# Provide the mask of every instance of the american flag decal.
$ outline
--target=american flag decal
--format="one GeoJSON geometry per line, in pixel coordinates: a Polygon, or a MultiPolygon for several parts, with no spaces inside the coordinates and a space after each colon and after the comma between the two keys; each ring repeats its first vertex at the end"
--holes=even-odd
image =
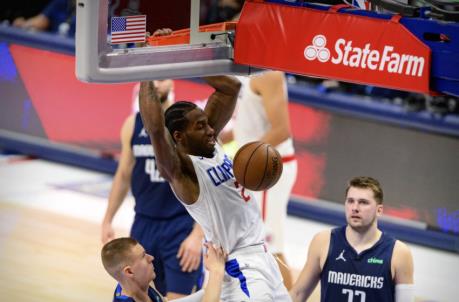
{"type": "Polygon", "coordinates": [[[134,42],[136,43],[141,42],[145,42],[146,28],[146,15],[135,15],[137,16],[114,17],[111,20],[111,43],[113,44],[130,43],[134,42]]]}

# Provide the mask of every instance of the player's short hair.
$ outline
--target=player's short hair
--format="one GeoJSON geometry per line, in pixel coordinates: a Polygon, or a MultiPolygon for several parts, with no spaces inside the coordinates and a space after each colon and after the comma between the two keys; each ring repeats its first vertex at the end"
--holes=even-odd
{"type": "Polygon", "coordinates": [[[350,180],[348,186],[346,190],[346,197],[350,188],[353,187],[359,188],[368,189],[372,190],[374,194],[374,197],[378,204],[382,204],[383,202],[383,191],[379,182],[379,181],[371,177],[363,176],[358,176],[360,177],[355,177],[350,180]]]}
{"type": "Polygon", "coordinates": [[[130,258],[130,253],[133,247],[139,243],[135,239],[128,237],[124,237],[115,239],[105,244],[102,249],[101,254],[102,262],[104,267],[109,274],[117,280],[119,278],[119,274],[122,268],[129,262],[130,258]]]}
{"type": "Polygon", "coordinates": [[[175,131],[182,131],[188,126],[188,121],[185,115],[197,107],[197,105],[191,102],[185,101],[176,102],[165,111],[165,123],[168,130],[172,137],[175,131]]]}

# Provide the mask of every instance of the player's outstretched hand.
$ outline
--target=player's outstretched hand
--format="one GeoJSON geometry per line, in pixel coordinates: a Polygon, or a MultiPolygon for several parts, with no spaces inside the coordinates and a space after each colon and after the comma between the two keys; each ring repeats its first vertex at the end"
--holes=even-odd
{"type": "Polygon", "coordinates": [[[206,269],[210,272],[224,272],[225,268],[225,265],[228,255],[223,249],[222,247],[217,247],[212,244],[212,242],[207,242],[203,244],[205,245],[207,249],[207,253],[204,258],[204,262],[206,269]]]}
{"type": "Polygon", "coordinates": [[[105,244],[110,241],[114,239],[115,239],[115,233],[113,228],[111,224],[109,223],[102,223],[101,234],[101,240],[102,244],[105,244]]]}
{"type": "Polygon", "coordinates": [[[180,258],[180,266],[182,267],[182,271],[186,272],[190,272],[198,269],[201,261],[202,243],[202,237],[198,236],[193,231],[181,244],[179,250],[177,254],[177,258],[180,258]]]}
{"type": "Polygon", "coordinates": [[[170,35],[172,33],[172,29],[168,28],[160,28],[162,29],[157,29],[153,34],[152,36],[163,36],[170,35]]]}

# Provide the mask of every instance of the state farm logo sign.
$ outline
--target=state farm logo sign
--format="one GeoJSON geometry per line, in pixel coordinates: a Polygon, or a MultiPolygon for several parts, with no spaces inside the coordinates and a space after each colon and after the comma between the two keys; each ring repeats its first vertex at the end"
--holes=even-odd
{"type": "Polygon", "coordinates": [[[330,50],[325,47],[327,42],[326,36],[322,35],[316,35],[313,39],[313,44],[305,48],[304,53],[305,58],[311,61],[316,59],[316,58],[321,62],[326,62],[329,60],[330,56],[330,50]]]}
{"type": "Polygon", "coordinates": [[[326,47],[327,39],[324,35],[316,35],[312,40],[312,45],[307,46],[304,50],[304,56],[307,60],[312,61],[317,60],[323,63],[327,62],[331,59],[331,63],[338,65],[342,65],[347,67],[367,69],[419,77],[423,75],[426,58],[409,54],[401,53],[396,52],[393,46],[385,45],[382,51],[376,49],[372,49],[371,43],[364,44],[363,48],[353,44],[353,40],[347,41],[342,38],[336,40],[334,47],[334,53],[331,58],[330,50],[326,47]]]}

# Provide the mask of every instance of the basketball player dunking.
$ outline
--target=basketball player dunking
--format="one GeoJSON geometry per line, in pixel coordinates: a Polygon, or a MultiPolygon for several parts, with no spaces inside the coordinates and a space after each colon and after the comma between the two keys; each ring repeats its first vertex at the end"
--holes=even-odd
{"type": "Polygon", "coordinates": [[[200,224],[204,231],[206,239],[222,246],[229,255],[225,268],[226,272],[222,289],[222,301],[291,301],[282,281],[278,266],[272,255],[267,252],[263,242],[265,234],[259,210],[251,193],[245,191],[235,180],[230,159],[223,153],[222,149],[216,142],[216,137],[232,116],[241,84],[234,77],[216,76],[205,79],[216,91],[209,97],[205,110],[199,109],[195,104],[188,102],[178,102],[171,106],[164,115],[153,82],[142,82],[140,92],[140,111],[146,129],[149,134],[155,150],[158,167],[163,177],[169,181],[175,193],[195,220],[200,224]]]}

